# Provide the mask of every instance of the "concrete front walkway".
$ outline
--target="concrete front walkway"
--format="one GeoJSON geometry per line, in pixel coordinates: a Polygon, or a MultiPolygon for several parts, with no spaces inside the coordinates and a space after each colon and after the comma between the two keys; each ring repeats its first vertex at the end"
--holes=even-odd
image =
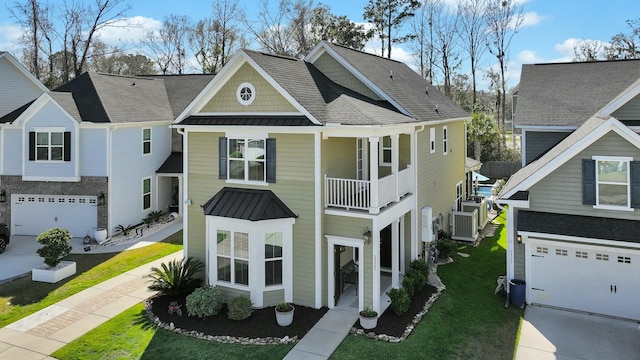
{"type": "Polygon", "coordinates": [[[180,251],[126,272],[111,279],[96,285],[35,313],[29,316],[0,329],[0,359],[19,359],[23,360],[38,359],[52,359],[49,355],[89,331],[152,295],[147,288],[149,284],[145,276],[149,274],[150,268],[175,259],[181,259],[184,254],[180,251]]]}
{"type": "Polygon", "coordinates": [[[640,328],[636,322],[536,306],[526,306],[519,340],[514,358],[518,360],[550,360],[554,359],[569,360],[585,360],[618,359],[636,360],[640,359],[640,328]]]}
{"type": "Polygon", "coordinates": [[[337,309],[330,309],[314,326],[294,347],[285,357],[284,360],[294,360],[307,359],[311,360],[318,359],[328,359],[348,334],[350,329],[358,319],[358,315],[355,313],[337,309]]]}

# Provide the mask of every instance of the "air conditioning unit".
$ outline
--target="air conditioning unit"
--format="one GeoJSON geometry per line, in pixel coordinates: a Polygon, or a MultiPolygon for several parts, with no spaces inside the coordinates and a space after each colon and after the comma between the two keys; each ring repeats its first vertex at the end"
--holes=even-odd
{"type": "Polygon", "coordinates": [[[432,211],[432,207],[424,207],[421,209],[422,219],[422,242],[430,242],[434,240],[433,222],[432,211]]]}

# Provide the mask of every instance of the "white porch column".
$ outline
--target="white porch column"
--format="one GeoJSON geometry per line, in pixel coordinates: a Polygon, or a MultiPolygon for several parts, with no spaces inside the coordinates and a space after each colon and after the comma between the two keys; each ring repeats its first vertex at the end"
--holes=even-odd
{"type": "MultiPolygon", "coordinates": [[[[379,191],[378,187],[379,185],[379,176],[378,172],[379,160],[379,137],[369,137],[370,152],[369,150],[370,162],[370,206],[369,213],[374,214],[378,214],[380,210],[379,207],[379,201],[378,197],[379,191]]],[[[378,236],[379,239],[379,233],[378,236]]]]}
{"type": "Polygon", "coordinates": [[[400,287],[399,276],[400,269],[399,266],[399,241],[400,243],[399,234],[399,222],[396,218],[391,224],[391,228],[392,234],[391,240],[392,262],[391,260],[392,270],[392,287],[396,288],[400,287]]]}
{"type": "Polygon", "coordinates": [[[374,226],[374,231],[372,231],[372,274],[373,278],[372,285],[372,303],[371,305],[374,310],[380,314],[381,313],[380,300],[380,229],[374,226]]]}
{"type": "Polygon", "coordinates": [[[396,185],[395,194],[395,202],[398,202],[400,198],[399,195],[400,192],[399,187],[400,180],[396,177],[399,171],[399,134],[392,134],[391,137],[392,160],[391,163],[391,173],[396,176],[395,187],[396,185]]]}

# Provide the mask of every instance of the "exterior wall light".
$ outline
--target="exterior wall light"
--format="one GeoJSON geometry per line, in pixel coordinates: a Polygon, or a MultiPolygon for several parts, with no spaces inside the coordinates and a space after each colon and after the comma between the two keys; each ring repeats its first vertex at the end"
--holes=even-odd
{"type": "Polygon", "coordinates": [[[0,189],[0,202],[2,203],[6,202],[6,192],[3,188],[1,191],[0,189]]]}
{"type": "Polygon", "coordinates": [[[521,235],[517,235],[516,239],[518,244],[522,244],[522,237],[521,235]]]}
{"type": "Polygon", "coordinates": [[[101,192],[97,198],[97,201],[98,205],[104,205],[105,203],[105,196],[104,192],[101,191],[101,192]]]}
{"type": "Polygon", "coordinates": [[[371,240],[371,236],[372,234],[368,227],[366,227],[364,232],[363,235],[363,239],[365,244],[369,244],[371,240]]]}

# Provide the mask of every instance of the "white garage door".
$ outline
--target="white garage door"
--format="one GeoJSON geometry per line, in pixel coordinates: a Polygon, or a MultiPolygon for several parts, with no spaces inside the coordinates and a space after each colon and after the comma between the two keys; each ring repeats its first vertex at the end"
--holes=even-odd
{"type": "Polygon", "coordinates": [[[37,235],[53,227],[65,228],[75,237],[83,237],[88,234],[91,229],[97,227],[97,196],[50,195],[13,194],[11,198],[12,204],[11,210],[12,224],[12,234],[19,235],[37,235]]]}
{"type": "Polygon", "coordinates": [[[585,245],[534,239],[529,239],[527,251],[529,261],[527,277],[527,297],[530,303],[553,306],[587,312],[640,320],[640,250],[611,248],[599,246],[585,245]]]}

